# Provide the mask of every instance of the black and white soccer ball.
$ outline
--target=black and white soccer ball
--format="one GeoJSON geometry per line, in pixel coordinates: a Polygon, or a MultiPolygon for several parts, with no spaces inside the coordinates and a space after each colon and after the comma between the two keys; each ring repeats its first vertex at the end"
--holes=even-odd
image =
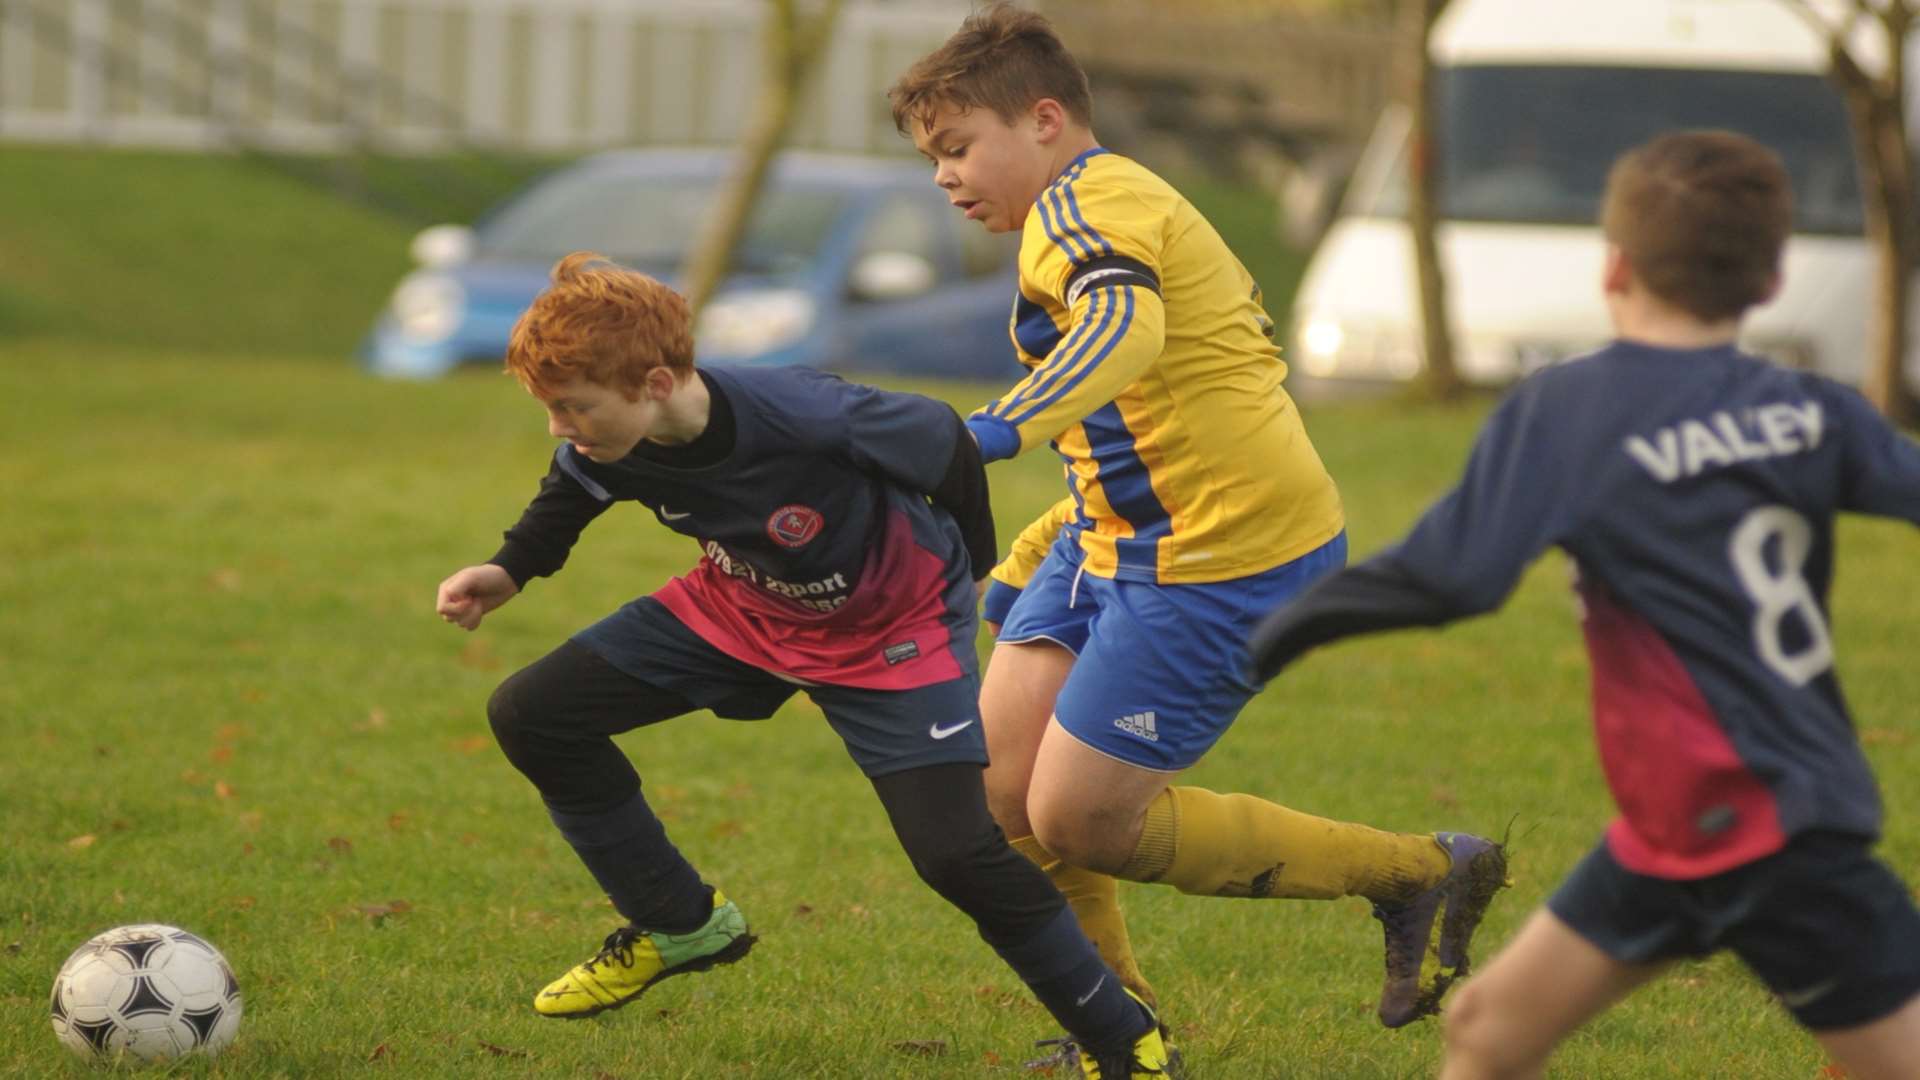
{"type": "Polygon", "coordinates": [[[98,1059],[126,1056],[147,1061],[167,1060],[192,1053],[215,1054],[229,1044],[237,1033],[243,1011],[239,985],[227,960],[212,944],[189,932],[169,925],[143,924],[118,927],[97,935],[70,954],[54,981],[50,1005],[52,1026],[61,1042],[80,1056],[98,1059]]]}

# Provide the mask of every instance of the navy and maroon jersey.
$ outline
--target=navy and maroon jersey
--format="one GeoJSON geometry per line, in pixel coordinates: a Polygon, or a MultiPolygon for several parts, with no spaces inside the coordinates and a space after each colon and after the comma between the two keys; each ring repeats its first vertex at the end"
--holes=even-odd
{"type": "Polygon", "coordinates": [[[1894,432],[1856,392],[1814,375],[1777,368],[1728,346],[1683,352],[1618,341],[1598,353],[1540,373],[1519,385],[1489,418],[1458,487],[1429,509],[1401,544],[1337,575],[1269,618],[1254,639],[1256,665],[1268,677],[1299,653],[1340,636],[1407,625],[1433,625],[1497,608],[1538,553],[1556,544],[1574,559],[1592,673],[1592,699],[1600,756],[1620,814],[1606,834],[1613,857],[1635,873],[1674,879],[1707,877],[1781,849],[1788,837],[1814,828],[1877,836],[1880,802],[1836,679],[1827,610],[1834,515],[1846,509],[1920,522],[1920,448],[1894,432]]]}
{"type": "Polygon", "coordinates": [[[715,401],[708,431],[685,448],[643,443],[619,462],[598,464],[562,444],[537,495],[494,558],[518,583],[558,571],[583,527],[617,500],[640,501],[668,528],[696,541],[701,561],[652,595],[712,646],[747,663],[795,680],[880,689],[906,689],[977,673],[971,561],[990,566],[995,547],[981,461],[957,414],[946,404],[917,395],[883,391],[806,368],[698,370],[715,401]]]}

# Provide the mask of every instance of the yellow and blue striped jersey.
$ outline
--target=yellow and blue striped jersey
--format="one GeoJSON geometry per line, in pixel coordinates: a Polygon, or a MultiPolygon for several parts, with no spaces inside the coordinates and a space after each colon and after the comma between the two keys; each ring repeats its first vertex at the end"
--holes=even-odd
{"type": "Polygon", "coordinates": [[[1130,159],[1096,148],[1079,157],[1042,193],[1025,222],[1011,335],[1027,377],[968,420],[989,462],[1050,443],[1065,461],[1070,500],[1033,524],[995,577],[1024,586],[1054,530],[1074,537],[1088,574],[1160,583],[1207,583],[1257,574],[1322,546],[1345,526],[1340,499],[1282,383],[1285,372],[1256,283],[1205,218],[1167,182],[1130,159]]]}

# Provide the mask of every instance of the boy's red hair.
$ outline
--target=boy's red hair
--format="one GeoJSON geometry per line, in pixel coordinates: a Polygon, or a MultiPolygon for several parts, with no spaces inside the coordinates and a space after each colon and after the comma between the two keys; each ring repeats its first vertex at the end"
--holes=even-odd
{"type": "Polygon", "coordinates": [[[537,396],[551,393],[556,386],[579,378],[638,397],[648,370],[664,366],[681,378],[692,372],[694,348],[690,313],[683,297],[654,278],[615,264],[595,252],[575,252],[562,258],[551,271],[551,285],[540,294],[511,330],[505,368],[537,396]]]}

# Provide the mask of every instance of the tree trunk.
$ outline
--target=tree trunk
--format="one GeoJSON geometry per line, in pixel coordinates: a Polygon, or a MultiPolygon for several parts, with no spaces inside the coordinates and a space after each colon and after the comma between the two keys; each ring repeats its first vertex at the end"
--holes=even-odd
{"type": "Polygon", "coordinates": [[[1879,411],[1895,424],[1912,425],[1920,414],[1905,368],[1909,327],[1909,288],[1914,258],[1920,251],[1912,161],[1906,139],[1904,47],[1916,13],[1906,0],[1890,0],[1874,14],[1883,31],[1888,54],[1887,69],[1877,78],[1865,72],[1848,49],[1843,28],[1830,30],[1831,74],[1846,103],[1861,183],[1866,236],[1877,255],[1869,326],[1869,354],[1860,390],[1879,411]]]}
{"type": "Polygon", "coordinates": [[[1914,254],[1913,187],[1899,107],[1883,100],[1874,102],[1871,139],[1874,164],[1865,199],[1868,236],[1878,255],[1875,267],[1869,360],[1862,386],[1863,393],[1890,421],[1909,426],[1916,418],[1915,397],[1905,375],[1909,317],[1909,285],[1914,254]]]}
{"type": "Polygon", "coordinates": [[[765,74],[750,121],[739,148],[738,162],[702,225],[682,272],[683,292],[696,319],[730,268],[732,255],[746,229],[776,155],[785,138],[805,83],[827,47],[842,0],[826,0],[810,18],[803,18],[798,10],[800,0],[768,0],[767,38],[764,52],[765,74]]]}
{"type": "Polygon", "coordinates": [[[1433,23],[1447,6],[1448,0],[1405,0],[1407,56],[1412,124],[1410,131],[1408,225],[1414,249],[1424,365],[1420,379],[1424,395],[1437,400],[1455,399],[1464,389],[1454,360],[1453,337],[1448,315],[1445,272],[1441,262],[1437,232],[1442,200],[1440,141],[1444,136],[1437,121],[1435,95],[1436,72],[1428,51],[1433,23]]]}

